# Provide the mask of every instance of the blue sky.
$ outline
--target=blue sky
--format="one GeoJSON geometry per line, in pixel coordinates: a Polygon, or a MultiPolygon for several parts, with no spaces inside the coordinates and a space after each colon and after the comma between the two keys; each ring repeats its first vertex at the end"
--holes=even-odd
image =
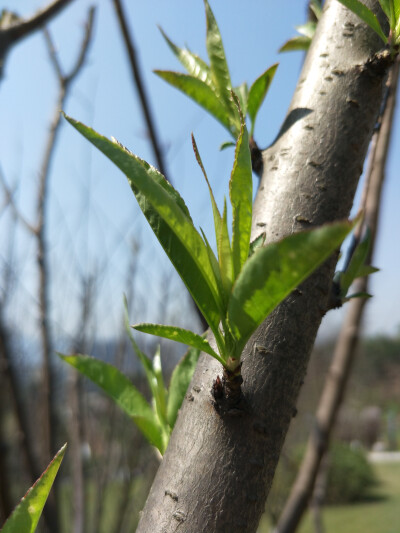
{"type": "MultiPolygon", "coordinates": [[[[124,177],[65,122],[58,140],[50,181],[48,241],[51,254],[52,314],[55,333],[73,335],[78,328],[79,280],[91,273],[97,274],[95,328],[104,336],[112,335],[119,326],[122,296],[127,290],[126,272],[130,259],[133,238],[141,248],[132,285],[135,298],[132,321],[159,320],[167,311],[176,324],[188,326],[186,297],[181,283],[168,264],[158,244],[147,227],[124,177]]],[[[204,9],[201,0],[150,0],[146,2],[124,1],[160,138],[165,150],[169,177],[185,199],[196,223],[212,238],[212,223],[207,190],[192,153],[190,135],[193,131],[219,205],[227,192],[234,151],[219,152],[218,147],[229,138],[224,129],[195,104],[152,73],[153,68],[182,70],[163,40],[157,26],[161,26],[172,40],[206,58],[204,9]]],[[[256,0],[249,2],[213,0],[211,4],[220,27],[234,86],[244,81],[252,83],[259,74],[275,62],[281,63],[257,121],[255,137],[261,147],[268,145],[275,136],[285,116],[301,67],[302,53],[277,54],[278,47],[294,33],[294,26],[305,21],[305,1],[286,0],[284,11],[281,3],[256,0]]],[[[17,200],[20,211],[31,220],[34,214],[37,177],[57,94],[56,78],[51,68],[42,35],[38,33],[17,45],[8,56],[0,89],[0,168],[8,183],[18,185],[17,200]]],[[[144,159],[154,163],[111,1],[98,0],[93,41],[86,66],[73,86],[65,112],[108,136],[113,136],[144,159]]],[[[400,257],[397,234],[400,227],[398,170],[400,163],[398,124],[394,132],[389,160],[382,218],[374,264],[382,269],[373,278],[371,290],[375,297],[369,302],[365,326],[366,333],[396,332],[400,323],[398,308],[400,257]]],[[[8,209],[0,214],[0,253],[3,266],[9,259],[10,241],[14,243],[16,283],[9,309],[13,322],[31,335],[35,330],[37,318],[35,248],[22,227],[11,239],[10,213],[8,209]]],[[[92,2],[76,0],[50,26],[62,63],[67,71],[73,61],[81,39],[86,11],[92,2]]],[[[27,15],[44,5],[44,0],[4,1],[0,5],[27,15]]],[[[333,312],[325,320],[323,330],[330,335],[340,323],[342,312],[333,312]]]]}

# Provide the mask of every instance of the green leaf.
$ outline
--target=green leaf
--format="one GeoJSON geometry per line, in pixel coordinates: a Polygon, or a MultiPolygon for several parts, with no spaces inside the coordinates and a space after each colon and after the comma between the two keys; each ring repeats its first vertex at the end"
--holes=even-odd
{"type": "Polygon", "coordinates": [[[390,25],[394,34],[395,44],[398,45],[400,44],[400,0],[392,0],[393,4],[393,5],[392,9],[393,13],[391,20],[390,25]],[[393,20],[393,24],[392,26],[392,22],[393,20]]]}
{"type": "Polygon", "coordinates": [[[249,92],[246,81],[245,83],[244,81],[241,85],[234,88],[233,91],[236,95],[238,99],[240,104],[240,108],[244,117],[247,113],[247,109],[248,97],[249,92]]]}
{"type": "Polygon", "coordinates": [[[275,74],[278,64],[274,64],[258,77],[252,85],[249,91],[247,107],[247,112],[252,123],[250,135],[253,135],[255,122],[257,114],[266,95],[268,91],[270,85],[275,74]]]}
{"type": "Polygon", "coordinates": [[[154,72],[160,77],[183,92],[211,114],[226,128],[232,133],[231,122],[229,115],[224,105],[221,105],[221,102],[215,92],[204,82],[192,76],[180,73],[169,71],[155,70],[154,72]]]}
{"type": "Polygon", "coordinates": [[[357,292],[359,293],[354,293],[344,298],[344,301],[347,301],[354,298],[362,298],[367,299],[372,297],[372,295],[368,293],[364,292],[357,292]]]}
{"type": "Polygon", "coordinates": [[[234,162],[229,185],[233,219],[232,224],[232,251],[234,274],[235,280],[247,259],[249,254],[249,250],[252,218],[252,170],[251,157],[247,129],[243,121],[241,130],[236,145],[234,162]]]}
{"type": "Polygon", "coordinates": [[[316,22],[310,21],[302,25],[298,26],[296,26],[296,29],[300,35],[302,35],[311,39],[313,38],[315,33],[316,27],[317,26],[316,22]]]}
{"type": "Polygon", "coordinates": [[[309,7],[313,12],[318,20],[320,19],[322,13],[322,9],[321,0],[311,0],[309,3],[309,7]]]}
{"type": "Polygon", "coordinates": [[[390,23],[390,26],[392,26],[392,20],[391,22],[392,17],[391,12],[391,0],[379,0],[380,5],[382,9],[386,15],[390,23]]]}
{"type": "Polygon", "coordinates": [[[257,249],[263,246],[265,242],[266,236],[266,232],[262,232],[259,236],[254,239],[250,244],[249,257],[251,257],[257,249]]]}
{"type": "Polygon", "coordinates": [[[213,214],[216,239],[218,242],[219,235],[221,230],[221,226],[222,218],[215,200],[211,186],[209,182],[208,177],[203,164],[193,133],[191,136],[193,150],[195,154],[196,160],[202,172],[209,190],[210,199],[211,201],[213,214]]]}
{"type": "Polygon", "coordinates": [[[209,259],[207,248],[188,215],[176,197],[177,193],[161,174],[152,167],[125,149],[120,145],[100,135],[90,128],[66,116],[69,122],[84,136],[120,168],[127,176],[140,207],[170,260],[178,272],[213,332],[218,330],[222,302],[218,293],[214,274],[209,259]]]}
{"type": "Polygon", "coordinates": [[[194,333],[194,332],[173,326],[169,326],[147,323],[142,323],[131,326],[138,331],[173,340],[180,343],[191,346],[207,353],[223,364],[223,360],[212,348],[207,340],[201,336],[194,333]]]}
{"type": "MultiPolygon", "coordinates": [[[[215,278],[219,293],[221,296],[223,304],[223,309],[226,310],[227,303],[229,295],[225,294],[225,290],[222,282],[220,266],[216,257],[208,241],[206,236],[201,229],[203,238],[206,244],[210,262],[214,273],[214,278],[215,278]]],[[[221,345],[222,339],[217,331],[216,341],[218,346],[222,354],[223,341],[221,345]]]]}
{"type": "Polygon", "coordinates": [[[370,275],[379,271],[381,269],[372,266],[366,265],[362,265],[359,270],[357,276],[359,278],[364,277],[370,275]]]}
{"type": "MultiPolygon", "coordinates": [[[[227,297],[231,290],[233,278],[232,262],[229,238],[227,226],[226,204],[224,207],[224,214],[221,216],[214,197],[213,192],[200,156],[194,136],[192,135],[192,144],[196,159],[201,169],[209,190],[212,207],[216,240],[219,260],[217,264],[219,274],[216,273],[214,259],[210,253],[211,248],[204,234],[203,239],[209,251],[209,259],[213,269],[216,282],[223,302],[227,302],[227,297]]],[[[225,315],[225,306],[223,305],[223,311],[222,315],[225,315]]]]}
{"type": "Polygon", "coordinates": [[[47,468],[40,477],[21,500],[8,519],[1,530],[2,533],[33,533],[36,529],[39,520],[44,506],[53,483],[65,453],[66,443],[55,456],[47,468]]]}
{"type": "Polygon", "coordinates": [[[152,409],[143,396],[134,386],[128,378],[115,367],[109,364],[87,355],[77,355],[67,356],[60,354],[59,355],[64,361],[76,368],[79,372],[87,377],[106,392],[127,415],[131,418],[148,441],[153,445],[158,448],[162,454],[165,450],[159,423],[152,409]]]}
{"type": "Polygon", "coordinates": [[[223,215],[220,221],[220,226],[216,231],[218,255],[222,283],[224,288],[224,294],[226,298],[229,295],[231,291],[234,278],[233,263],[232,253],[230,243],[227,222],[227,209],[226,200],[225,198],[224,205],[223,215]]]}
{"type": "Polygon", "coordinates": [[[124,297],[124,321],[125,329],[127,333],[129,338],[134,352],[139,359],[145,372],[148,383],[151,391],[152,389],[155,378],[152,361],[140,349],[133,336],[130,324],[128,313],[128,309],[126,297],[124,297]]]}
{"type": "Polygon", "coordinates": [[[171,377],[168,394],[167,415],[167,419],[171,429],[174,427],[179,410],[181,406],[196,367],[201,350],[191,347],[177,365],[174,370],[171,377]]]}
{"type": "MultiPolygon", "coordinates": [[[[211,75],[215,86],[217,90],[217,94],[230,118],[232,124],[236,115],[236,110],[231,99],[230,91],[232,87],[230,76],[225,54],[221,36],[217,23],[207,0],[204,0],[206,15],[207,30],[206,37],[206,47],[210,62],[211,75]]],[[[241,129],[236,119],[237,126],[237,130],[241,129]]]]}
{"type": "Polygon", "coordinates": [[[400,0],[392,0],[393,4],[394,15],[396,22],[400,17],[400,0]]]}
{"type": "Polygon", "coordinates": [[[341,273],[340,279],[341,297],[345,297],[350,287],[355,279],[359,276],[359,272],[360,268],[364,265],[367,258],[371,240],[371,235],[368,229],[365,236],[358,244],[355,248],[350,261],[346,270],[341,273]]]}
{"type": "Polygon", "coordinates": [[[235,147],[235,143],[231,141],[226,141],[220,145],[219,150],[222,151],[229,147],[235,147]]]}
{"type": "Polygon", "coordinates": [[[174,54],[190,75],[207,84],[207,85],[215,90],[209,67],[200,57],[186,49],[181,49],[172,42],[161,28],[159,28],[168,45],[174,54]]]}
{"type": "Polygon", "coordinates": [[[238,349],[240,353],[250,336],[266,317],[281,302],[303,281],[337,249],[352,228],[353,224],[345,222],[325,226],[306,232],[297,233],[258,249],[250,259],[245,264],[234,286],[228,307],[228,318],[231,329],[238,342],[238,349]]]}
{"type": "Polygon", "coordinates": [[[290,39],[283,44],[278,51],[279,53],[283,52],[296,51],[301,50],[306,52],[309,48],[312,40],[308,37],[301,36],[297,36],[290,39]]]}
{"type": "Polygon", "coordinates": [[[373,12],[366,6],[358,0],[337,0],[340,2],[354,13],[361,19],[374,31],[378,34],[385,44],[389,41],[388,40],[383,31],[377,18],[373,12]]]}
{"type": "Polygon", "coordinates": [[[162,368],[160,351],[160,347],[158,346],[153,358],[152,364],[155,380],[154,379],[153,398],[160,425],[163,431],[163,436],[164,450],[167,447],[170,433],[170,430],[167,419],[167,396],[162,373],[162,368]]]}

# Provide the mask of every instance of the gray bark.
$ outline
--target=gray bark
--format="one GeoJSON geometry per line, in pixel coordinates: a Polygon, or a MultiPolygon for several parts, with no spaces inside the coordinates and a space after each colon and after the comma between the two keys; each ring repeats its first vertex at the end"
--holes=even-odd
{"type": "MultiPolygon", "coordinates": [[[[325,453],[328,448],[339,410],[343,402],[354,361],[356,357],[364,308],[368,300],[360,298],[355,298],[349,302],[346,318],[339,334],[326,380],[317,411],[314,427],[309,438],[302,463],[276,528],[276,533],[293,533],[297,528],[307,507],[325,453]]],[[[385,168],[390,140],[395,106],[400,64],[398,58],[389,75],[389,92],[380,128],[371,146],[369,170],[366,177],[364,188],[365,198],[363,204],[365,224],[371,232],[371,242],[366,264],[370,264],[374,249],[381,206],[381,198],[385,174],[385,168]]],[[[355,284],[354,292],[368,292],[368,278],[362,278],[355,284]]],[[[361,227],[358,231],[361,238],[361,227]]]]}
{"type": "MultiPolygon", "coordinates": [[[[210,391],[213,380],[223,371],[218,363],[205,354],[201,357],[164,458],[155,479],[138,527],[137,533],[171,532],[192,533],[255,532],[261,516],[290,420],[296,414],[295,406],[320,321],[327,308],[333,271],[336,258],[331,258],[269,316],[246,346],[243,355],[243,390],[247,408],[240,416],[219,416],[212,405],[210,391]]],[[[267,243],[297,231],[348,217],[381,100],[387,65],[385,56],[369,61],[381,48],[381,42],[364,24],[335,0],[328,0],[305,64],[284,125],[276,141],[263,153],[264,171],[254,206],[253,237],[266,230],[267,243]]]]}

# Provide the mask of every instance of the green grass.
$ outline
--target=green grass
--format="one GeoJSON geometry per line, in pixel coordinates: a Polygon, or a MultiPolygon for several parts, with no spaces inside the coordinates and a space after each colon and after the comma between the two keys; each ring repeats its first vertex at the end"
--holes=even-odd
{"type": "MultiPolygon", "coordinates": [[[[350,505],[330,506],[325,507],[323,511],[323,521],[326,533],[400,533],[400,463],[391,463],[389,464],[374,464],[374,469],[380,482],[379,486],[374,490],[373,497],[370,501],[350,505]]],[[[311,513],[307,512],[297,533],[314,533],[314,527],[311,513]]],[[[267,517],[264,515],[258,533],[266,533],[270,531],[267,517]]]]}

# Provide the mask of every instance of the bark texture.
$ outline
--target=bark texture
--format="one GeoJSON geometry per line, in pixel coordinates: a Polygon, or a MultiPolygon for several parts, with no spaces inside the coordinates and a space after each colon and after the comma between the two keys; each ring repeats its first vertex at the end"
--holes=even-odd
{"type": "MultiPolygon", "coordinates": [[[[338,413],[345,395],[354,360],[356,356],[364,308],[368,300],[360,298],[349,301],[346,319],[341,329],[334,351],[332,361],[326,380],[317,411],[314,429],[309,438],[302,463],[278,523],[275,533],[293,533],[297,528],[307,507],[319,474],[325,453],[329,447],[331,435],[335,426],[338,413]]],[[[374,264],[371,260],[373,254],[381,206],[381,197],[385,174],[385,167],[391,135],[394,112],[395,108],[400,64],[398,58],[389,75],[389,90],[387,101],[380,128],[371,147],[369,171],[366,176],[364,210],[365,225],[371,230],[371,242],[369,254],[366,264],[374,264]]],[[[353,292],[368,292],[368,278],[361,278],[355,286],[353,292]]]]}
{"type": "MultiPolygon", "coordinates": [[[[242,373],[246,410],[219,417],[212,404],[210,390],[215,377],[222,374],[221,366],[204,353],[201,357],[168,447],[150,492],[137,532],[238,533],[255,532],[261,516],[290,420],[296,413],[295,406],[317,330],[326,309],[336,258],[332,258],[295,291],[271,314],[249,342],[244,351],[242,373]]],[[[348,216],[381,100],[388,60],[386,56],[374,57],[381,47],[380,40],[336,0],[328,0],[286,119],[277,140],[263,153],[264,169],[254,208],[253,237],[265,230],[268,243],[288,234],[348,216]]],[[[369,2],[376,8],[377,2],[369,2]]]]}

